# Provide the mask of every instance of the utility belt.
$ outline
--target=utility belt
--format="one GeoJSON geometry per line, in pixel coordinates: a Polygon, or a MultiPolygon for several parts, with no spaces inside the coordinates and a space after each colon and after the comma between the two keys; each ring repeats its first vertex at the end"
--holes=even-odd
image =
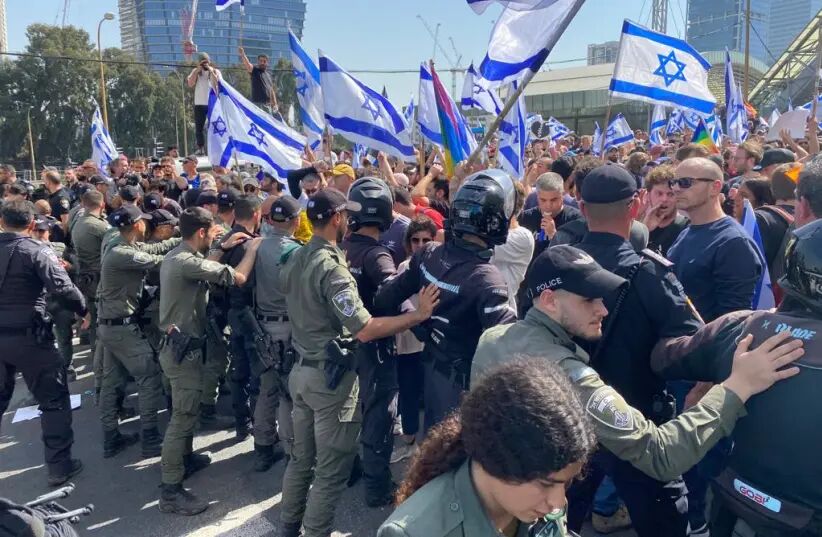
{"type": "Polygon", "coordinates": [[[53,326],[52,317],[47,313],[42,313],[36,312],[31,326],[9,327],[0,327],[0,336],[25,337],[29,337],[34,336],[36,342],[40,345],[54,341],[53,326]]]}
{"type": "Polygon", "coordinates": [[[140,325],[142,320],[134,316],[127,317],[110,319],[103,319],[97,318],[98,325],[109,326],[117,326],[140,325]]]}
{"type": "Polygon", "coordinates": [[[822,515],[813,509],[769,494],[761,488],[753,485],[747,480],[742,478],[731,468],[726,468],[715,480],[718,485],[717,489],[727,508],[759,531],[770,530],[788,533],[797,532],[807,528],[813,519],[822,515]]]}
{"type": "Polygon", "coordinates": [[[255,316],[258,321],[263,322],[278,322],[285,323],[290,321],[288,315],[268,315],[256,314],[255,316]]]}
{"type": "Polygon", "coordinates": [[[337,388],[345,375],[349,371],[354,371],[356,364],[356,350],[359,343],[353,339],[346,339],[336,338],[329,341],[325,348],[326,354],[326,360],[322,361],[322,368],[325,374],[327,388],[333,390],[337,388]]]}
{"type": "Polygon", "coordinates": [[[455,386],[463,390],[469,390],[470,374],[472,360],[468,357],[459,357],[449,356],[443,353],[436,348],[431,348],[427,345],[423,353],[423,361],[428,362],[433,362],[433,369],[448,379],[455,386]]]}
{"type": "Polygon", "coordinates": [[[30,336],[35,334],[35,328],[28,326],[23,326],[21,327],[0,327],[0,336],[30,336]]]}
{"type": "MultiPolygon", "coordinates": [[[[182,332],[176,327],[172,327],[172,329],[161,338],[161,346],[169,346],[172,352],[174,362],[179,365],[188,353],[204,349],[206,342],[206,338],[201,338],[193,337],[182,332]]],[[[203,353],[203,359],[205,359],[205,353],[203,353]]]]}

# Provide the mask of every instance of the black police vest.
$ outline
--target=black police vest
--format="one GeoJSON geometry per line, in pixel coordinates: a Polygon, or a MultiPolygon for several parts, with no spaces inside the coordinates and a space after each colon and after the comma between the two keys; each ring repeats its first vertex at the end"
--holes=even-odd
{"type": "Polygon", "coordinates": [[[359,294],[365,308],[373,315],[377,314],[374,308],[374,296],[382,281],[374,281],[368,274],[366,267],[373,267],[379,254],[386,253],[390,254],[390,250],[376,242],[352,235],[352,237],[343,244],[349,269],[356,282],[359,294]]]}
{"type": "MultiPolygon", "coordinates": [[[[734,431],[735,444],[729,465],[738,475],[746,491],[749,499],[778,514],[779,500],[799,503],[822,513],[822,406],[819,396],[822,385],[822,320],[776,313],[764,313],[752,315],[740,337],[750,333],[754,335],[753,348],[771,336],[789,329],[795,338],[803,340],[805,353],[795,364],[800,368],[800,374],[777,383],[766,391],[751,398],[746,404],[747,416],[739,420],[734,431]]],[[[737,490],[740,495],[745,491],[737,490]]]]}

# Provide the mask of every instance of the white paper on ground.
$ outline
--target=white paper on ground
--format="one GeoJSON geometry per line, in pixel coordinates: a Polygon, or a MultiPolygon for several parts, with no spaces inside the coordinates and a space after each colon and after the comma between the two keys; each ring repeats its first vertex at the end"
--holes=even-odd
{"type": "MultiPolygon", "coordinates": [[[[38,418],[42,414],[37,405],[25,407],[17,409],[11,423],[16,423],[30,420],[38,418]]],[[[70,396],[71,410],[81,407],[81,394],[75,394],[70,396]]]]}

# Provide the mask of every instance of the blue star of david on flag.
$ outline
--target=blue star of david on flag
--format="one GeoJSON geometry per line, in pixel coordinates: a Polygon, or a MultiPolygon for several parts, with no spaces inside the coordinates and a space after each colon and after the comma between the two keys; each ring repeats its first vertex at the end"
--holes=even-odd
{"type": "Polygon", "coordinates": [[[375,120],[380,116],[380,110],[378,105],[371,96],[367,93],[363,93],[364,101],[363,105],[360,107],[366,110],[372,115],[372,119],[375,120]]]}
{"type": "Polygon", "coordinates": [[[687,81],[684,75],[685,63],[678,60],[673,50],[671,50],[667,56],[661,54],[657,54],[660,63],[658,68],[652,73],[662,77],[665,83],[666,87],[671,85],[674,81],[679,80],[687,83],[687,81]],[[674,64],[675,71],[672,75],[668,69],[668,64],[674,64]]]}
{"type": "Polygon", "coordinates": [[[215,134],[221,137],[225,135],[227,131],[227,127],[225,122],[221,116],[218,116],[217,119],[211,122],[213,130],[215,134]]]}
{"type": "Polygon", "coordinates": [[[304,97],[307,90],[306,74],[305,72],[294,69],[293,72],[295,78],[296,92],[304,97]]]}
{"type": "Polygon", "coordinates": [[[259,128],[255,123],[252,123],[250,128],[247,134],[256,140],[258,145],[262,147],[267,146],[267,144],[264,139],[266,134],[261,130],[259,128]]]}

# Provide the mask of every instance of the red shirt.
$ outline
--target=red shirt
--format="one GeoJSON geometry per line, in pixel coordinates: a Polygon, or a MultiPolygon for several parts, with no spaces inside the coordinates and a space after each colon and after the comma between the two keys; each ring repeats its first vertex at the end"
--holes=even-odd
{"type": "Polygon", "coordinates": [[[434,222],[438,230],[443,229],[444,225],[444,218],[441,213],[431,208],[417,205],[415,208],[415,213],[427,216],[434,222]]]}

